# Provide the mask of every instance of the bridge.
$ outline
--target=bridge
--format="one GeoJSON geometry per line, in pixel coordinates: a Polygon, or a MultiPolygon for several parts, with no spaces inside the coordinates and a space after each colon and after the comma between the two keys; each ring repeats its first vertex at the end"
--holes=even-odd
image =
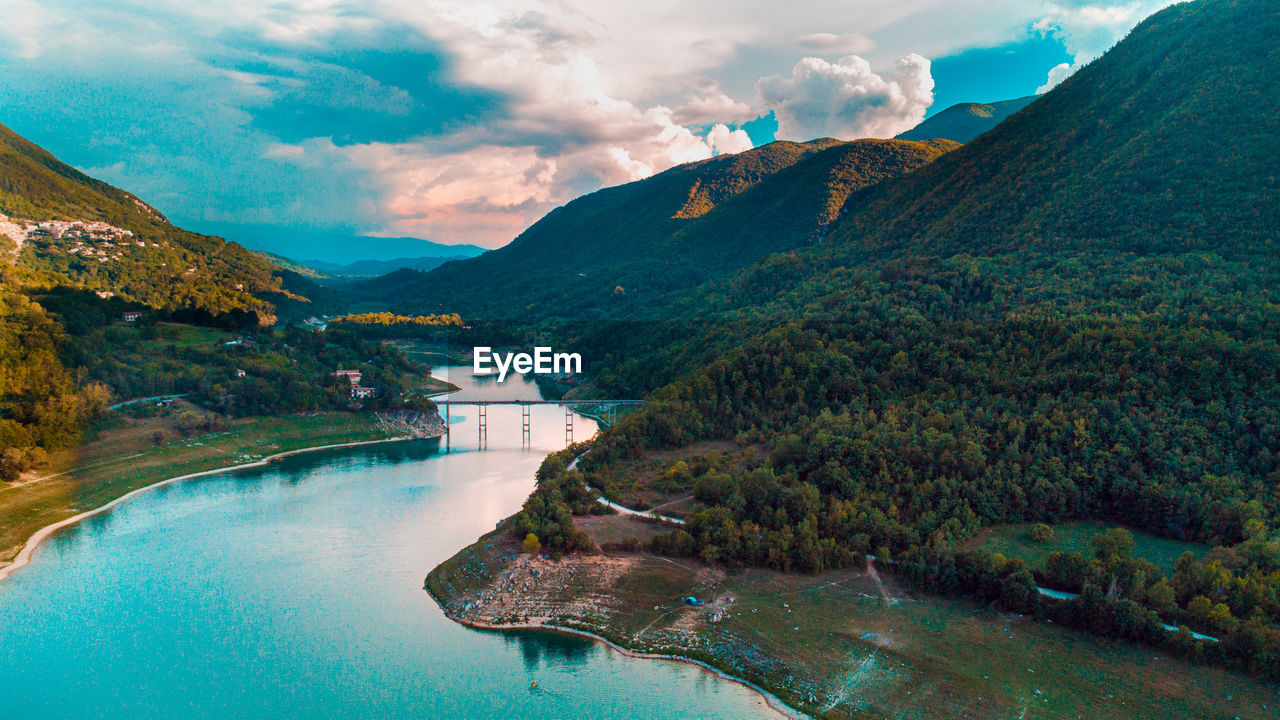
{"type": "Polygon", "coordinates": [[[561,400],[437,400],[436,404],[441,409],[445,419],[446,436],[446,453],[450,448],[451,432],[449,418],[453,406],[471,406],[477,408],[478,430],[478,447],[482,448],[487,447],[487,407],[492,406],[520,406],[522,411],[522,446],[531,446],[531,428],[530,407],[536,405],[557,405],[565,407],[565,423],[566,445],[573,443],[573,426],[574,408],[581,407],[595,408],[608,412],[608,422],[614,423],[618,406],[636,406],[642,404],[643,400],[561,400]]]}

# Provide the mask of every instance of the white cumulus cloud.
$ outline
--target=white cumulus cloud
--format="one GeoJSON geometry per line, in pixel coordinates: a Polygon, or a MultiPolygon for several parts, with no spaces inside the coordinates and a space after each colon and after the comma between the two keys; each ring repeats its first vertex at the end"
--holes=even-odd
{"type": "Polygon", "coordinates": [[[635,180],[678,164],[751,147],[740,125],[773,109],[783,138],[890,136],[919,122],[933,97],[929,58],[1008,43],[1039,33],[1061,40],[1074,62],[1054,70],[1045,89],[1111,45],[1143,16],[1173,0],[808,0],[795,3],[574,0],[227,0],[207,4],[176,0],[0,0],[0,105],[40,143],[157,203],[174,219],[312,226],[500,245],[555,206],[605,185],[635,180]]]}
{"type": "Polygon", "coordinates": [[[1044,83],[1035,90],[1037,95],[1046,93],[1051,90],[1072,74],[1075,68],[1071,63],[1062,63],[1050,69],[1045,85],[1044,83]]]}
{"type": "Polygon", "coordinates": [[[742,130],[732,130],[726,125],[718,122],[707,135],[706,140],[715,154],[732,154],[751,149],[753,144],[747,133],[742,130]]]}
{"type": "Polygon", "coordinates": [[[855,55],[845,56],[834,64],[818,58],[804,58],[794,66],[789,76],[776,75],[761,79],[756,87],[764,103],[773,110],[779,125],[777,137],[802,141],[825,135],[845,139],[863,137],[891,137],[918,124],[933,101],[933,83],[929,60],[916,54],[909,54],[899,59],[890,70],[878,75],[865,59],[855,55]]]}
{"type": "Polygon", "coordinates": [[[1036,92],[1041,94],[1054,88],[1077,70],[1103,54],[1126,34],[1141,20],[1156,11],[1172,4],[1176,0],[1141,0],[1119,5],[1064,0],[1050,3],[1046,14],[1033,25],[1033,31],[1059,39],[1073,59],[1073,63],[1057,65],[1050,70],[1046,82],[1036,92]]]}
{"type": "Polygon", "coordinates": [[[756,118],[756,110],[746,103],[732,98],[719,90],[713,89],[693,98],[676,108],[673,114],[675,120],[683,124],[705,125],[710,123],[723,122],[741,123],[756,118]]]}

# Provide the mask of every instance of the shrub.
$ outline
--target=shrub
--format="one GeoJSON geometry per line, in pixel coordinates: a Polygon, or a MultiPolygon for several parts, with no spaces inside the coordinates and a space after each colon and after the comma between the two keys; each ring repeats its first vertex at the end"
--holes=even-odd
{"type": "Polygon", "coordinates": [[[1036,523],[1030,527],[1029,534],[1032,540],[1039,543],[1046,543],[1053,539],[1053,529],[1049,525],[1042,523],[1036,523]]]}

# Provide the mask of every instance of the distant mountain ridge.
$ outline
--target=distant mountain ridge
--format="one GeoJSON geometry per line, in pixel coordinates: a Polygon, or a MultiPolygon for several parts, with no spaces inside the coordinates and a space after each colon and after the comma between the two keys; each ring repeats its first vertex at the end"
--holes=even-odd
{"type": "Polygon", "coordinates": [[[362,260],[346,264],[333,263],[316,260],[306,260],[301,262],[305,265],[333,276],[355,278],[366,278],[384,275],[403,269],[427,271],[451,261],[467,259],[475,255],[460,254],[451,256],[406,257],[389,260],[362,260]]]}
{"type": "Polygon", "coordinates": [[[946,139],[961,143],[967,143],[993,128],[1001,122],[1035,101],[1039,96],[1032,96],[991,103],[960,103],[947,108],[922,122],[914,128],[895,137],[901,140],[915,140],[946,139]]]}
{"type": "MultiPolygon", "coordinates": [[[[506,246],[473,259],[448,264],[419,277],[402,272],[388,278],[382,298],[413,310],[536,314],[573,312],[575,308],[602,307],[629,297],[656,298],[662,293],[690,288],[710,278],[755,262],[770,253],[795,249],[820,240],[839,217],[849,194],[925,164],[958,145],[946,140],[919,143],[891,140],[839,141],[828,138],[802,143],[779,141],[744,152],[680,166],[640,181],[596,191],[549,213],[506,246]]],[[[378,294],[378,280],[362,284],[362,291],[378,294]]]]}
{"type": "Polygon", "coordinates": [[[206,225],[209,231],[237,242],[250,249],[303,262],[316,261],[341,265],[364,260],[389,261],[404,258],[433,257],[473,257],[486,252],[486,248],[468,244],[449,245],[415,237],[383,237],[335,231],[312,230],[279,226],[215,223],[206,225]]]}

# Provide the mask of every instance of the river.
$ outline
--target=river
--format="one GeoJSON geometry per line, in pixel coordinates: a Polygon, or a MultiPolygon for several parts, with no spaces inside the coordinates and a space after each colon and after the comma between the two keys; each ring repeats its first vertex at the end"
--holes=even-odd
{"type": "MultiPolygon", "coordinates": [[[[532,406],[532,449],[522,449],[519,407],[489,407],[487,450],[476,449],[475,409],[456,408],[450,453],[435,439],[299,455],[257,470],[221,474],[159,488],[56,534],[38,548],[31,563],[0,584],[0,717],[27,720],[51,718],[577,718],[776,718],[756,693],[691,664],[630,658],[589,640],[543,632],[493,633],[470,630],[449,621],[422,588],[426,572],[521,507],[541,458],[564,445],[564,412],[559,406],[532,406]]],[[[462,387],[455,399],[537,398],[537,386],[516,376],[502,385],[473,379],[463,367],[437,373],[462,387]]],[[[595,432],[592,420],[577,416],[574,437],[582,440],[595,432]]]]}

